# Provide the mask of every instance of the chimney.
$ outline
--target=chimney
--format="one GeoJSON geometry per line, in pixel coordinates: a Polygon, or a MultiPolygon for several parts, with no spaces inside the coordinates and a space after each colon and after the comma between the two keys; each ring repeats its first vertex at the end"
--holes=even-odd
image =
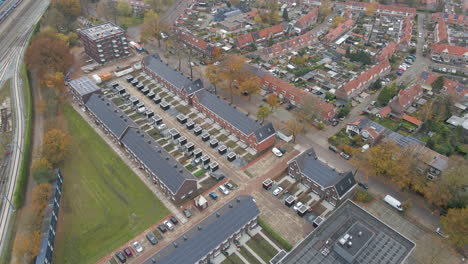
{"type": "Polygon", "coordinates": [[[218,212],[216,212],[216,217],[220,217],[220,213],[218,212]]]}
{"type": "Polygon", "coordinates": [[[229,208],[233,208],[233,206],[231,202],[229,205],[229,208]]]}
{"type": "Polygon", "coordinates": [[[189,239],[188,238],[186,235],[183,235],[183,238],[185,241],[189,239]]]}
{"type": "Polygon", "coordinates": [[[199,229],[197,230],[202,230],[202,226],[200,225],[199,224],[197,228],[199,229]]]}
{"type": "Polygon", "coordinates": [[[237,198],[236,201],[238,203],[240,203],[241,199],[240,201],[240,198],[237,198]]]}
{"type": "Polygon", "coordinates": [[[178,247],[178,243],[177,242],[173,242],[174,247],[177,248],[178,247]]]}

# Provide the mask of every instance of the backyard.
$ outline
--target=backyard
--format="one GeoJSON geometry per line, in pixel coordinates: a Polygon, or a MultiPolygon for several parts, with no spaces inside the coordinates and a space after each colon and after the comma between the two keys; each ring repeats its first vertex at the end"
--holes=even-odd
{"type": "Polygon", "coordinates": [[[64,176],[63,195],[54,259],[54,263],[94,263],[98,260],[169,214],[169,212],[163,205],[135,174],[130,170],[104,141],[79,115],[70,105],[65,105],[63,111],[68,130],[73,139],[70,152],[61,168],[64,176]]]}
{"type": "Polygon", "coordinates": [[[247,242],[247,245],[260,257],[266,262],[268,262],[275,256],[278,251],[267,241],[259,234],[256,234],[256,235],[252,237],[252,239],[247,242]]]}

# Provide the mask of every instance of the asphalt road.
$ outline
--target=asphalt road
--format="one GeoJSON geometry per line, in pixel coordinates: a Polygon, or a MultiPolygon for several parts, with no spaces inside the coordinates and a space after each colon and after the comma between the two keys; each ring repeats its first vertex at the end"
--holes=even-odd
{"type": "Polygon", "coordinates": [[[24,0],[4,22],[0,26],[0,62],[0,85],[6,80],[12,78],[11,87],[11,94],[12,110],[14,117],[14,133],[11,154],[4,158],[8,159],[7,165],[1,176],[5,183],[0,190],[2,201],[0,211],[0,253],[4,246],[11,216],[13,209],[6,200],[12,201],[19,173],[20,164],[22,159],[25,123],[26,113],[23,96],[23,81],[21,78],[21,68],[25,49],[30,35],[34,26],[42,15],[47,7],[49,1],[43,0],[24,0]]]}

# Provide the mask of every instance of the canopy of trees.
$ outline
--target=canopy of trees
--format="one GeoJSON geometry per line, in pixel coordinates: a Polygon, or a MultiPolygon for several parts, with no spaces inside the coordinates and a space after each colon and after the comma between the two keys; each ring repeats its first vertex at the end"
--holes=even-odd
{"type": "Polygon", "coordinates": [[[280,106],[279,102],[279,99],[277,95],[273,93],[272,93],[267,96],[267,101],[266,101],[269,106],[270,104],[271,110],[275,109],[280,106]]]}
{"type": "Polygon", "coordinates": [[[52,164],[56,165],[62,161],[67,153],[70,143],[70,136],[61,130],[57,129],[52,129],[48,131],[44,134],[43,147],[43,154],[46,159],[52,164]]]}
{"type": "Polygon", "coordinates": [[[44,76],[47,73],[66,72],[72,64],[73,58],[69,51],[67,44],[65,42],[48,38],[43,38],[32,42],[32,44],[27,48],[25,58],[27,66],[30,71],[36,70],[40,77],[44,76]]]}
{"type": "Polygon", "coordinates": [[[372,59],[370,55],[366,52],[362,50],[359,50],[355,52],[351,52],[348,48],[346,51],[346,57],[347,57],[352,61],[360,62],[365,65],[368,65],[372,63],[372,59]]]}
{"type": "Polygon", "coordinates": [[[448,214],[441,218],[441,224],[443,228],[443,232],[447,235],[449,240],[454,246],[458,247],[462,247],[468,245],[468,208],[463,208],[461,209],[452,209],[448,210],[448,214]]]}
{"type": "Polygon", "coordinates": [[[293,135],[293,142],[295,142],[296,138],[296,136],[304,131],[304,125],[301,121],[296,118],[292,119],[290,119],[285,123],[284,127],[285,131],[289,133],[292,137],[293,135]]]}
{"type": "Polygon", "coordinates": [[[257,118],[261,119],[261,122],[264,122],[264,120],[271,112],[268,106],[264,105],[265,106],[261,106],[258,110],[256,115],[257,117],[257,118]]]}
{"type": "Polygon", "coordinates": [[[384,87],[378,96],[376,101],[379,106],[383,106],[387,105],[390,100],[395,96],[396,96],[398,92],[398,88],[395,82],[390,85],[388,85],[384,87]]]}
{"type": "Polygon", "coordinates": [[[233,101],[233,97],[236,92],[235,83],[239,83],[248,75],[243,67],[247,63],[244,57],[237,55],[229,55],[219,64],[221,75],[225,81],[223,83],[222,87],[230,92],[230,98],[231,104],[233,101]]]}

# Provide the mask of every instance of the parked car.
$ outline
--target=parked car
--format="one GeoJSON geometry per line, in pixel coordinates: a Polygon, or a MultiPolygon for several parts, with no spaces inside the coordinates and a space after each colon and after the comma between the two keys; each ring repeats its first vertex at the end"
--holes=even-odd
{"type": "Polygon", "coordinates": [[[151,258],[152,263],[157,263],[155,258],[151,258]]]}
{"type": "Polygon", "coordinates": [[[161,124],[157,126],[158,131],[159,130],[163,130],[167,128],[168,127],[164,124],[161,124]]]}
{"type": "Polygon", "coordinates": [[[139,253],[143,251],[143,247],[141,245],[138,241],[136,241],[132,243],[133,248],[139,253]]]}
{"type": "Polygon", "coordinates": [[[278,187],[273,191],[273,195],[278,196],[283,190],[283,188],[282,187],[278,187]]]}
{"type": "Polygon", "coordinates": [[[126,258],[124,254],[120,251],[119,251],[117,252],[116,252],[115,256],[121,263],[125,263],[126,262],[126,258]]]}
{"type": "Polygon", "coordinates": [[[331,121],[331,125],[333,126],[337,126],[339,124],[338,120],[334,119],[331,121]]]}
{"type": "Polygon", "coordinates": [[[174,225],[170,222],[167,220],[165,221],[164,222],[164,223],[167,227],[168,230],[173,230],[174,229],[174,225]]]}
{"type": "Polygon", "coordinates": [[[211,192],[210,191],[209,195],[213,200],[217,200],[218,196],[215,194],[217,193],[211,192]]]}
{"type": "Polygon", "coordinates": [[[183,211],[183,215],[184,214],[186,218],[190,218],[192,215],[188,209],[184,209],[183,211]]]}
{"type": "Polygon", "coordinates": [[[272,147],[272,152],[275,156],[280,157],[284,156],[283,155],[283,154],[278,148],[274,147],[273,149],[272,147]]]}
{"type": "Polygon", "coordinates": [[[330,145],[329,147],[329,151],[330,150],[336,153],[339,153],[339,150],[334,146],[330,145]]]}
{"type": "Polygon", "coordinates": [[[229,193],[229,191],[225,186],[221,185],[217,188],[219,188],[220,192],[224,194],[224,195],[228,195],[229,193]]]}
{"type": "Polygon", "coordinates": [[[293,210],[297,210],[296,211],[300,209],[303,205],[303,203],[301,202],[299,202],[295,204],[293,208],[295,209],[293,210]]]}
{"type": "Polygon", "coordinates": [[[359,181],[358,184],[358,185],[367,190],[369,188],[368,184],[367,184],[364,182],[359,181]]]}
{"type": "Polygon", "coordinates": [[[286,107],[286,110],[291,110],[295,108],[296,107],[292,104],[288,104],[286,107]]]}
{"type": "Polygon", "coordinates": [[[176,217],[175,216],[171,216],[170,219],[171,222],[175,225],[179,224],[178,223],[178,221],[176,217]]]}
{"type": "Polygon", "coordinates": [[[284,148],[279,147],[278,149],[277,147],[278,150],[284,154],[286,153],[286,149],[284,148]]]}
{"type": "Polygon", "coordinates": [[[234,186],[229,182],[228,181],[225,185],[225,187],[229,189],[229,190],[233,190],[234,188],[234,186]]]}
{"type": "Polygon", "coordinates": [[[153,245],[155,245],[159,242],[158,241],[155,235],[151,232],[149,233],[147,233],[146,236],[147,240],[153,245]]]}
{"type": "Polygon", "coordinates": [[[344,152],[341,152],[340,155],[341,156],[345,159],[348,160],[352,157],[348,154],[344,152]]]}
{"type": "Polygon", "coordinates": [[[165,233],[167,230],[166,226],[163,224],[162,224],[158,226],[158,229],[163,233],[165,233]]]}
{"type": "Polygon", "coordinates": [[[124,249],[124,252],[127,257],[132,257],[133,255],[132,251],[130,251],[132,250],[128,247],[124,249]]]}
{"type": "Polygon", "coordinates": [[[384,201],[396,209],[401,212],[403,211],[402,203],[400,201],[389,195],[387,195],[384,197],[384,201]]]}

